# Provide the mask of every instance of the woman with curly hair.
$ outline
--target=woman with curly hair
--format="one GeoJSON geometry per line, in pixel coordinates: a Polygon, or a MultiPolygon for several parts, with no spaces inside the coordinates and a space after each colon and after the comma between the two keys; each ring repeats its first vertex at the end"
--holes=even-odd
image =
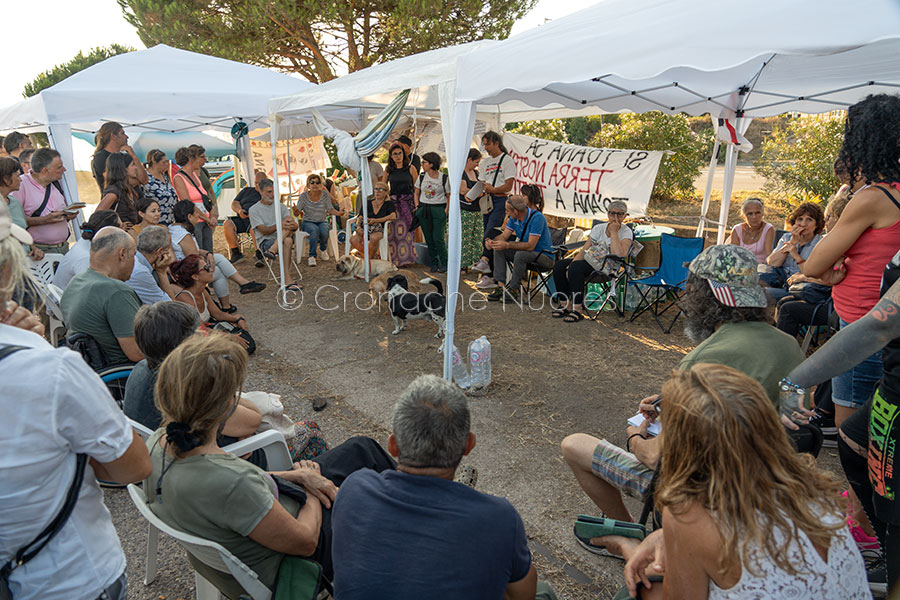
{"type": "MultiPolygon", "coordinates": [[[[874,307],[879,298],[883,271],[890,260],[900,249],[900,131],[900,96],[882,94],[868,97],[850,108],[845,127],[844,141],[839,158],[852,179],[851,188],[862,184],[852,197],[834,228],[801,267],[804,274],[822,279],[833,285],[832,297],[842,328],[854,322],[874,307]]],[[[832,379],[835,423],[837,427],[872,396],[882,371],[881,353],[877,352],[851,370],[832,379]]]]}
{"type": "Polygon", "coordinates": [[[814,248],[822,239],[821,233],[825,222],[823,210],[817,203],[805,202],[796,207],[788,219],[791,230],[783,235],[772,252],[766,259],[768,269],[760,274],[760,281],[766,288],[766,292],[772,302],[776,302],[788,294],[788,288],[794,282],[791,278],[800,273],[800,266],[808,259],[814,248]]]}
{"type": "Polygon", "coordinates": [[[761,384],[738,371],[724,365],[698,364],[686,371],[676,371],[663,387],[660,407],[662,459],[655,494],[657,508],[662,511],[663,526],[639,545],[631,538],[607,537],[607,543],[618,543],[626,560],[626,582],[632,597],[661,597],[727,599],[752,598],[790,598],[810,600],[863,600],[871,597],[862,560],[844,522],[839,493],[842,485],[832,476],[816,467],[813,457],[795,452],[761,384]],[[638,595],[639,587],[649,588],[638,595]],[[664,571],[662,582],[657,577],[664,571]]]}
{"type": "Polygon", "coordinates": [[[399,267],[407,266],[415,262],[415,231],[411,228],[415,210],[413,185],[419,175],[416,168],[410,164],[410,158],[401,144],[393,143],[389,151],[389,158],[382,181],[390,185],[390,199],[397,213],[397,219],[391,228],[389,239],[389,243],[391,251],[391,260],[399,267]]]}
{"type": "Polygon", "coordinates": [[[135,237],[138,235],[131,230],[139,221],[137,206],[143,196],[139,179],[138,163],[128,154],[114,153],[108,157],[104,175],[105,187],[100,201],[97,208],[114,210],[122,220],[124,228],[135,237]]]}

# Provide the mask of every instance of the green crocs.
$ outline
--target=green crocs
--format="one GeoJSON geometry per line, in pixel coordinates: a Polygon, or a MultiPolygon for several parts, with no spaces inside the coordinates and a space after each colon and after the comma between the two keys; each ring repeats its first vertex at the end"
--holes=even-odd
{"type": "Polygon", "coordinates": [[[646,528],[641,524],[600,517],[595,517],[587,515],[579,515],[574,525],[574,534],[578,543],[588,551],[598,555],[622,559],[624,558],[613,554],[604,547],[591,544],[591,539],[613,535],[617,535],[643,541],[647,534],[646,528]]]}

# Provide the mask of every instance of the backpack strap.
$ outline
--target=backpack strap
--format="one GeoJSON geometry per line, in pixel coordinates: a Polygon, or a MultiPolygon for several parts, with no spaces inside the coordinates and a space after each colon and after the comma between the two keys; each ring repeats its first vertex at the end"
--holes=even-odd
{"type": "Polygon", "coordinates": [[[503,160],[507,156],[506,152],[502,153],[498,162],[497,167],[495,171],[492,183],[492,187],[496,187],[497,178],[499,174],[503,160]]]}

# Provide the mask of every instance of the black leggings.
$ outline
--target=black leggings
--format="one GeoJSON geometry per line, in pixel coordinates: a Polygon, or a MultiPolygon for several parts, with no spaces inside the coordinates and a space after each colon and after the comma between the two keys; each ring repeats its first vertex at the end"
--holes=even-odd
{"type": "MultiPolygon", "coordinates": [[[[878,518],[875,513],[873,499],[873,489],[869,478],[867,458],[858,454],[846,443],[842,437],[838,435],[838,447],[841,464],[848,481],[866,514],[880,544],[887,563],[887,578],[889,593],[897,587],[900,580],[900,526],[888,523],[878,518]]],[[[858,410],[845,421],[840,430],[849,438],[864,448],[868,445],[868,427],[870,400],[864,407],[858,410]],[[861,440],[864,434],[867,440],[861,440]]]]}
{"type": "MultiPolygon", "coordinates": [[[[360,436],[350,439],[313,459],[320,466],[321,474],[331,480],[339,488],[351,473],[366,467],[377,472],[396,468],[396,463],[388,453],[373,439],[360,436]]],[[[331,518],[332,510],[323,508],[319,541],[315,553],[311,558],[322,566],[324,575],[330,580],[333,576],[333,566],[331,552],[332,533],[331,518]]]]}
{"type": "Polygon", "coordinates": [[[808,303],[793,296],[787,296],[778,301],[777,306],[776,327],[792,336],[797,336],[800,326],[811,325],[827,325],[829,313],[826,307],[808,303]],[[815,321],[811,322],[815,314],[815,321]]]}
{"type": "Polygon", "coordinates": [[[585,285],[585,280],[595,269],[585,260],[562,259],[556,262],[553,269],[553,278],[557,294],[562,295],[566,300],[570,300],[575,305],[583,305],[583,293],[585,285]]]}

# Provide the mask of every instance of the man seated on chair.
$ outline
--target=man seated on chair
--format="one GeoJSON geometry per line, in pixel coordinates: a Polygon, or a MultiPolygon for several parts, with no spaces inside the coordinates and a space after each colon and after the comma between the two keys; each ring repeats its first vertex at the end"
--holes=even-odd
{"type": "Polygon", "coordinates": [[[274,197],[274,185],[271,179],[264,179],[258,183],[261,198],[259,202],[250,207],[248,212],[252,229],[260,252],[269,260],[274,260],[280,250],[286,259],[285,280],[285,287],[300,288],[293,280],[290,269],[291,251],[293,246],[294,234],[299,228],[297,223],[291,215],[291,211],[280,202],[276,203],[274,197]],[[281,219],[283,235],[281,249],[277,247],[277,234],[276,219],[281,219]]]}
{"type": "MultiPolygon", "coordinates": [[[[765,293],[759,283],[756,257],[749,251],[736,245],[716,245],[706,249],[691,263],[682,301],[685,333],[697,346],[680,361],[679,369],[686,370],[699,363],[717,363],[737,369],[762,384],[776,409],[778,405],[779,381],[805,358],[796,340],[770,324],[765,293]]],[[[622,492],[645,501],[659,458],[659,441],[648,434],[649,421],[645,420],[640,427],[628,426],[626,430],[628,452],[606,440],[582,433],[569,435],[561,442],[563,456],[582,488],[607,517],[623,521],[635,520],[624,504],[622,492]]],[[[658,396],[651,396],[641,401],[639,409],[642,414],[653,416],[656,409],[651,403],[658,396]]],[[[602,538],[594,538],[588,549],[604,555],[602,538]]]]}
{"type": "Polygon", "coordinates": [[[141,305],[141,301],[135,291],[125,283],[130,278],[134,265],[136,247],[134,239],[123,230],[109,225],[101,230],[92,238],[90,256],[90,269],[72,278],[64,292],[60,304],[69,335],[81,333],[92,337],[101,348],[109,365],[131,364],[141,360],[143,356],[134,340],[134,318],[141,305]]]}
{"type": "Polygon", "coordinates": [[[498,286],[486,297],[491,301],[503,301],[505,296],[513,301],[518,300],[521,281],[529,264],[535,263],[539,269],[548,270],[553,268],[554,263],[551,237],[547,221],[542,213],[527,206],[526,198],[521,195],[510,196],[506,203],[506,213],[509,218],[503,233],[493,239],[488,239],[485,244],[494,251],[494,267],[493,278],[498,286]],[[507,260],[513,263],[512,273],[507,283],[507,260]],[[508,241],[515,234],[518,241],[508,241]]]}
{"type": "Polygon", "coordinates": [[[364,468],[345,479],[336,500],[332,518],[335,597],[348,600],[382,597],[390,589],[390,597],[400,599],[429,598],[488,598],[535,599],[537,579],[522,520],[514,507],[506,499],[484,494],[453,480],[459,461],[475,447],[475,435],[470,430],[470,414],[465,395],[452,383],[432,375],[422,375],[412,382],[393,407],[393,432],[388,440],[388,450],[398,461],[397,469],[378,473],[364,468]]]}
{"type": "Polygon", "coordinates": [[[151,304],[164,301],[172,300],[175,294],[167,272],[170,265],[176,261],[172,250],[170,234],[166,227],[156,225],[144,227],[137,239],[134,267],[130,277],[126,282],[138,295],[143,304],[151,304]]]}
{"type": "Polygon", "coordinates": [[[239,241],[238,234],[251,232],[249,213],[250,208],[260,201],[262,195],[259,188],[261,182],[267,178],[263,171],[256,171],[254,175],[255,179],[254,186],[248,186],[244,188],[237,194],[232,202],[232,209],[236,215],[225,220],[223,227],[223,233],[230,251],[230,262],[236,264],[243,259],[239,241]]]}

